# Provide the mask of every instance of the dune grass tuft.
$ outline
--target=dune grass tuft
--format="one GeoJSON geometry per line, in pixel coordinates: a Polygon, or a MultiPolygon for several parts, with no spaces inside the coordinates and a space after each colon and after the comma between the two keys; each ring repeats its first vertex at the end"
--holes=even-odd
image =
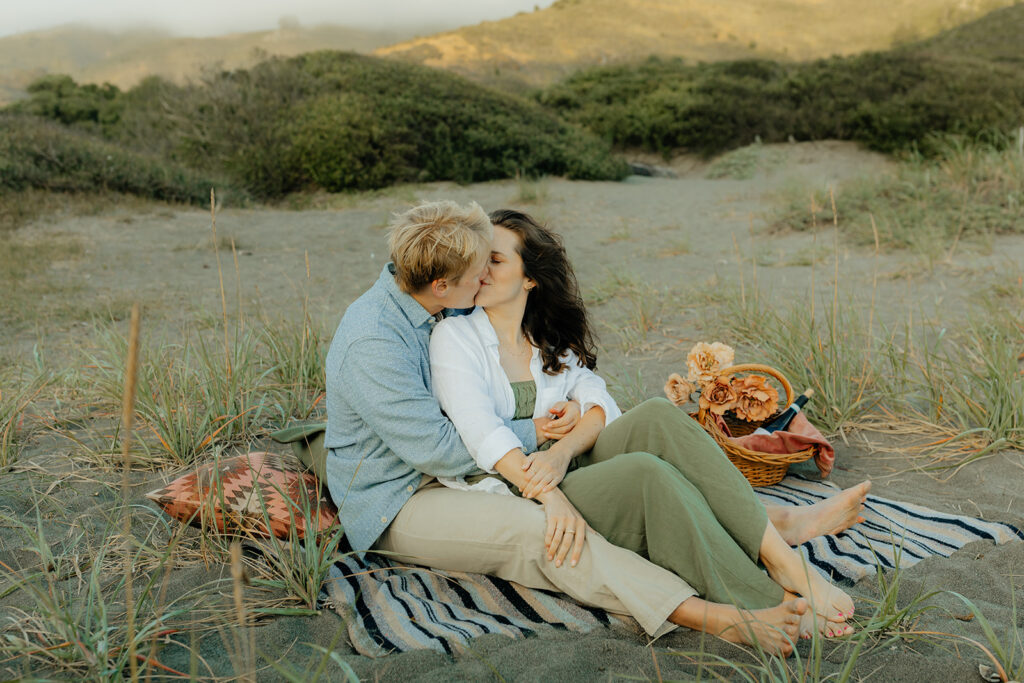
{"type": "MultiPolygon", "coordinates": [[[[882,247],[905,248],[924,254],[931,261],[952,261],[962,239],[1021,233],[1024,229],[1024,160],[1007,137],[991,142],[969,142],[962,138],[946,136],[935,139],[936,158],[929,159],[914,153],[891,174],[848,183],[838,190],[837,201],[841,209],[838,225],[844,237],[857,245],[867,246],[873,243],[875,225],[882,247]]],[[[807,210],[809,192],[799,191],[784,198],[784,206],[768,221],[775,229],[812,230],[815,222],[807,210]]],[[[813,200],[819,206],[828,206],[828,191],[817,191],[813,200]]]]}

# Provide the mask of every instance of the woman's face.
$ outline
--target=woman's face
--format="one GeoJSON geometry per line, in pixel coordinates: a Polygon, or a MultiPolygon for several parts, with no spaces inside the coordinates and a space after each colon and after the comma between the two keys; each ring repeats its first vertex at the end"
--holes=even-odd
{"type": "Polygon", "coordinates": [[[499,226],[495,226],[491,250],[488,273],[483,279],[474,303],[485,308],[498,306],[502,304],[521,301],[524,305],[529,291],[536,284],[524,275],[522,258],[518,254],[519,238],[512,230],[499,226]]]}

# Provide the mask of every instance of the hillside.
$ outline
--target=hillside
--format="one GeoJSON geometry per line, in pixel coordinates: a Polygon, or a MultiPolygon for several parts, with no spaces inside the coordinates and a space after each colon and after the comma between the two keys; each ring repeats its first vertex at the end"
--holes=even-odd
{"type": "Polygon", "coordinates": [[[376,53],[443,68],[492,81],[519,81],[537,85],[555,81],[582,66],[632,61],[652,55],[683,58],[694,61],[715,61],[756,57],[792,61],[886,49],[896,44],[922,39],[978,17],[994,9],[1014,4],[1013,0],[859,0],[856,4],[845,0],[645,0],[558,0],[552,7],[377,49],[376,53]]]}
{"type": "Polygon", "coordinates": [[[996,10],[975,21],[961,25],[921,42],[913,47],[917,50],[938,55],[954,55],[962,57],[970,57],[1011,66],[1024,64],[1024,2],[1014,6],[996,10]]]}
{"type": "Polygon", "coordinates": [[[72,25],[0,38],[0,106],[22,97],[26,86],[43,75],[58,73],[71,75],[78,82],[95,83],[109,82],[123,89],[131,87],[148,75],[158,75],[177,81],[199,74],[202,67],[218,63],[228,69],[251,66],[267,55],[292,56],[305,52],[328,49],[367,53],[378,47],[406,39],[415,34],[411,31],[369,31],[329,25],[315,27],[285,26],[276,30],[233,34],[207,38],[181,38],[154,30],[108,31],[88,27],[72,25]]]}

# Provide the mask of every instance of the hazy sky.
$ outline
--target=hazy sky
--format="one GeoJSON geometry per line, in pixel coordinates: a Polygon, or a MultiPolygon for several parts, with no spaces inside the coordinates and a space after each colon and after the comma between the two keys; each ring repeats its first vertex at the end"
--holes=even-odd
{"type": "Polygon", "coordinates": [[[303,25],[332,23],[363,27],[438,25],[458,26],[511,16],[517,12],[551,5],[553,0],[442,0],[434,2],[419,0],[261,0],[174,0],[170,1],[132,0],[0,0],[0,35],[7,35],[70,23],[86,23],[103,28],[122,28],[140,26],[160,26],[180,35],[199,36],[274,28],[282,16],[295,17],[303,25]]]}

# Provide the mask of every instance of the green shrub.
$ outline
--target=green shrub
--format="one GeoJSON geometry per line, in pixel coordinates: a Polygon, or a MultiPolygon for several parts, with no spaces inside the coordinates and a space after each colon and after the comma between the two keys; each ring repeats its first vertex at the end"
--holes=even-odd
{"type": "MultiPolygon", "coordinates": [[[[200,83],[182,87],[153,76],[123,94],[115,88],[76,85],[70,77],[47,77],[32,86],[31,97],[14,110],[89,129],[124,147],[215,176],[224,175],[259,198],[277,198],[291,192],[315,188],[333,191],[379,188],[396,183],[447,180],[466,183],[521,176],[561,175],[581,179],[621,179],[629,172],[625,162],[611,153],[609,144],[563,121],[531,100],[487,89],[458,76],[430,68],[348,53],[323,51],[288,59],[272,58],[251,69],[208,73],[200,83]]],[[[108,151],[115,159],[137,157],[108,151]]]]}
{"type": "Polygon", "coordinates": [[[150,156],[133,152],[80,131],[35,117],[0,114],[0,194],[30,189],[42,189],[70,193],[110,191],[141,196],[153,199],[201,204],[209,202],[210,187],[224,185],[175,164],[150,156]]]}
{"type": "Polygon", "coordinates": [[[157,97],[133,99],[134,92],[128,91],[124,119],[137,124],[129,139],[162,139],[168,143],[162,153],[187,165],[213,172],[225,172],[259,197],[274,198],[294,191],[317,187],[332,191],[379,188],[395,183],[446,180],[467,183],[516,176],[562,175],[584,179],[621,179],[629,170],[604,142],[562,121],[533,102],[484,88],[457,76],[429,68],[341,52],[316,52],[289,59],[271,59],[251,69],[211,74],[202,83],[186,88],[153,82],[146,84],[157,97]],[[172,128],[160,135],[145,134],[146,125],[168,125],[172,128]],[[152,116],[155,101],[167,114],[152,116]]]}
{"type": "Polygon", "coordinates": [[[55,120],[67,125],[78,124],[97,130],[108,131],[119,123],[124,105],[122,93],[116,86],[106,83],[101,86],[93,84],[78,84],[68,75],[56,74],[46,76],[30,84],[27,89],[29,97],[25,100],[16,103],[9,108],[12,112],[34,115],[55,120]]]}
{"type": "Polygon", "coordinates": [[[1024,73],[1018,67],[912,46],[904,49],[786,65],[758,59],[691,66],[679,60],[650,59],[640,64],[588,69],[540,93],[537,98],[544,105],[620,147],[638,147],[667,154],[685,150],[709,155],[760,141],[843,139],[858,141],[873,149],[888,152],[913,149],[929,154],[928,137],[936,132],[980,137],[993,130],[1018,126],[1024,105],[1024,73]]]}

